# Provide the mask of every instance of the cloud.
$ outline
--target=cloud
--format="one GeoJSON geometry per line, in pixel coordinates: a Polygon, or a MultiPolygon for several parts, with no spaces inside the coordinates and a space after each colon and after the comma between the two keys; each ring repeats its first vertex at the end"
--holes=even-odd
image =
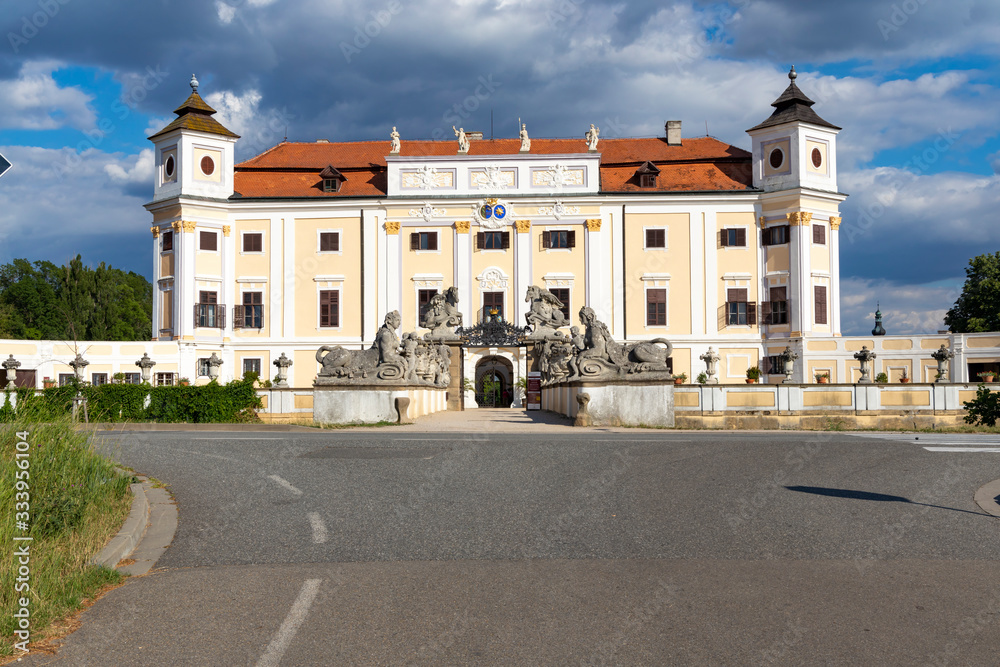
{"type": "Polygon", "coordinates": [[[951,308],[961,291],[962,278],[955,277],[953,284],[940,283],[904,285],[881,279],[847,278],[841,281],[841,308],[842,332],[846,335],[869,335],[874,325],[874,314],[877,305],[883,314],[883,324],[888,334],[909,334],[932,333],[947,329],[943,320],[945,313],[951,308]]]}
{"type": "Polygon", "coordinates": [[[94,128],[96,115],[89,104],[94,98],[76,87],[60,87],[51,75],[62,65],[54,60],[24,62],[16,79],[0,80],[0,129],[48,130],[69,127],[82,130],[94,128]]]}
{"type": "Polygon", "coordinates": [[[137,155],[125,158],[122,162],[110,162],[104,166],[105,172],[113,182],[130,185],[139,184],[147,191],[152,190],[154,179],[154,155],[151,147],[143,150],[137,155]]]}
{"type": "Polygon", "coordinates": [[[218,111],[216,118],[227,128],[241,136],[236,148],[238,160],[253,157],[274,145],[284,138],[290,122],[295,121],[295,116],[286,109],[260,109],[262,96],[257,89],[249,89],[240,94],[229,91],[214,92],[206,96],[206,102],[218,111]]]}

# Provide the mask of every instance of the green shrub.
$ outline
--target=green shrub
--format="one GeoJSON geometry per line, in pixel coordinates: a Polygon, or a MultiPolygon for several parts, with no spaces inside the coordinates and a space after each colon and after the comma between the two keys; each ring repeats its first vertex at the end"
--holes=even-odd
{"type": "Polygon", "coordinates": [[[980,383],[975,399],[964,403],[966,409],[968,413],[964,418],[967,423],[975,425],[995,426],[1000,416],[1000,392],[992,392],[980,383]]]}

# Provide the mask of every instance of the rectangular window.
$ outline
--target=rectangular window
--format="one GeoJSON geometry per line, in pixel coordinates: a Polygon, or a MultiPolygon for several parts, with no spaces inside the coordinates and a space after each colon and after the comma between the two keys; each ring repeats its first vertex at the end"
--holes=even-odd
{"type": "Polygon", "coordinates": [[[243,236],[243,252],[263,252],[263,233],[245,233],[243,236]]]}
{"type": "Polygon", "coordinates": [[[205,251],[217,251],[218,247],[218,236],[216,232],[210,231],[201,231],[199,235],[199,249],[205,251]]]}
{"type": "Polygon", "coordinates": [[[789,229],[788,225],[783,225],[779,226],[773,227],[764,230],[763,235],[763,246],[787,244],[789,240],[789,229]]]}
{"type": "Polygon", "coordinates": [[[655,289],[646,289],[646,296],[647,314],[646,321],[646,326],[666,326],[666,289],[659,288],[655,289]]]}
{"type": "Polygon", "coordinates": [[[434,251],[438,250],[438,232],[415,232],[410,234],[410,250],[427,250],[434,251]]]}
{"type": "Polygon", "coordinates": [[[505,250],[510,248],[510,232],[490,231],[487,232],[481,232],[477,233],[477,247],[482,250],[486,250],[490,249],[497,250],[505,250]]]}
{"type": "Polygon", "coordinates": [[[172,250],[173,243],[173,231],[167,231],[162,233],[162,251],[166,252],[172,250]]]}
{"type": "Polygon", "coordinates": [[[828,324],[827,311],[827,286],[817,286],[814,286],[815,312],[815,324],[828,324]]]}
{"type": "Polygon", "coordinates": [[[787,287],[771,287],[769,290],[769,311],[767,319],[765,323],[775,325],[788,324],[788,306],[786,294],[787,292],[787,287]]]}
{"type": "Polygon", "coordinates": [[[199,377],[208,377],[210,373],[210,367],[208,358],[199,358],[197,361],[197,373],[199,377]]]}
{"type": "Polygon", "coordinates": [[[726,316],[726,324],[742,326],[756,324],[756,304],[747,303],[748,295],[748,290],[745,288],[733,288],[727,290],[726,316]]]}
{"type": "Polygon", "coordinates": [[[124,384],[130,384],[137,385],[141,383],[141,373],[137,372],[128,372],[124,374],[124,384]]]}
{"type": "Polygon", "coordinates": [[[780,355],[772,355],[764,358],[764,364],[761,369],[764,374],[773,374],[777,375],[784,374],[785,370],[785,363],[784,358],[780,355]]]}
{"type": "Polygon", "coordinates": [[[746,232],[746,228],[723,228],[720,234],[720,242],[722,247],[746,247],[747,243],[746,232]]]}
{"type": "Polygon", "coordinates": [[[70,383],[71,379],[75,376],[71,373],[67,374],[61,372],[58,377],[58,386],[64,386],[70,383]]]}
{"type": "Polygon", "coordinates": [[[551,293],[562,302],[563,306],[560,309],[568,323],[570,320],[570,288],[550,288],[551,293]]]}
{"type": "Polygon", "coordinates": [[[812,227],[813,243],[815,244],[826,245],[826,235],[825,233],[826,229],[824,225],[820,224],[813,224],[812,227]]]}
{"type": "Polygon", "coordinates": [[[648,249],[666,248],[666,229],[645,229],[646,243],[645,247],[648,249]]]}
{"type": "Polygon", "coordinates": [[[108,383],[108,373],[93,373],[92,376],[91,383],[93,386],[97,386],[104,385],[108,383]]]}
{"type": "Polygon", "coordinates": [[[263,329],[263,315],[262,292],[243,292],[243,304],[235,307],[234,318],[234,328],[250,328],[263,329]]]}
{"type": "Polygon", "coordinates": [[[502,320],[504,317],[504,292],[485,292],[483,294],[484,314],[483,312],[484,319],[497,319],[502,320]]]}
{"type": "Polygon", "coordinates": [[[199,301],[195,305],[195,326],[209,328],[224,328],[225,324],[225,315],[224,310],[217,302],[217,292],[213,291],[199,291],[199,301]]]}
{"type": "Polygon", "coordinates": [[[340,252],[339,236],[339,232],[320,232],[320,252],[340,252]]]}
{"type": "Polygon", "coordinates": [[[569,230],[552,230],[542,232],[542,244],[544,249],[566,249],[575,247],[575,231],[569,230]]]}
{"type": "Polygon", "coordinates": [[[175,374],[171,372],[159,372],[155,374],[155,382],[156,386],[173,386],[175,383],[175,374]]]}
{"type": "Polygon", "coordinates": [[[425,316],[430,306],[430,302],[433,296],[437,294],[439,290],[433,289],[420,289],[418,292],[418,322],[423,322],[425,316]]]}
{"type": "Polygon", "coordinates": [[[339,327],[339,290],[322,290],[319,294],[320,322],[320,327],[339,327]]]}
{"type": "Polygon", "coordinates": [[[259,379],[261,371],[261,359],[257,358],[243,358],[243,376],[245,377],[251,374],[256,375],[259,379]]]}

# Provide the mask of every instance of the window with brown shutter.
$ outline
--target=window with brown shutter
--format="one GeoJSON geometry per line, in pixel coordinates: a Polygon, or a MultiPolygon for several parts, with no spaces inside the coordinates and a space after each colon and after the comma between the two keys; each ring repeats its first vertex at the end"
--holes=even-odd
{"type": "Polygon", "coordinates": [[[813,224],[812,227],[813,243],[818,244],[825,245],[826,241],[825,226],[821,224],[813,224]]]}
{"type": "Polygon", "coordinates": [[[509,248],[509,232],[489,231],[477,233],[477,247],[482,250],[503,250],[509,248]]]}
{"type": "Polygon", "coordinates": [[[552,230],[542,232],[542,242],[543,248],[552,249],[566,249],[575,247],[575,231],[563,230],[552,230]]]}
{"type": "Polygon", "coordinates": [[[262,252],[262,233],[245,233],[243,236],[243,252],[262,252]]]}
{"type": "Polygon", "coordinates": [[[339,327],[339,290],[321,290],[319,296],[320,320],[320,327],[339,327]]]}
{"type": "Polygon", "coordinates": [[[771,287],[769,290],[769,301],[766,312],[762,314],[763,319],[763,323],[777,325],[788,323],[787,287],[771,287]]]}
{"type": "Polygon", "coordinates": [[[646,229],[646,248],[649,249],[666,248],[666,229],[646,229]]]}
{"type": "Polygon", "coordinates": [[[750,324],[749,317],[749,310],[747,301],[748,297],[748,290],[745,288],[732,288],[727,290],[727,294],[726,313],[727,313],[726,324],[731,325],[740,325],[744,326],[750,324]]]}
{"type": "Polygon", "coordinates": [[[339,241],[339,232],[320,232],[320,252],[337,252],[340,250],[339,241]]]}
{"type": "Polygon", "coordinates": [[[646,289],[646,295],[647,315],[646,326],[666,326],[666,289],[656,288],[658,289],[646,289]]]}
{"type": "Polygon", "coordinates": [[[510,232],[506,231],[501,233],[501,249],[506,250],[510,248],[510,232]]]}
{"type": "Polygon", "coordinates": [[[827,311],[827,287],[818,285],[814,287],[815,315],[815,324],[828,324],[827,311]]]}
{"type": "Polygon", "coordinates": [[[218,236],[216,232],[208,231],[201,231],[199,235],[200,242],[199,243],[199,249],[207,251],[215,251],[218,249],[217,242],[218,236]]]}
{"type": "Polygon", "coordinates": [[[162,251],[166,252],[172,250],[173,232],[168,231],[162,233],[162,251]]]}
{"type": "Polygon", "coordinates": [[[723,228],[720,234],[720,245],[723,247],[746,247],[747,243],[746,234],[747,230],[744,228],[723,228]]]}
{"type": "Polygon", "coordinates": [[[779,225],[781,226],[772,227],[764,230],[763,235],[763,245],[767,246],[772,245],[779,245],[789,243],[789,225],[779,225]]]}
{"type": "Polygon", "coordinates": [[[504,317],[504,292],[483,292],[483,320],[493,319],[502,320],[504,317]]]}
{"type": "Polygon", "coordinates": [[[410,234],[410,250],[428,250],[433,251],[438,249],[438,232],[415,232],[410,234]]]}
{"type": "Polygon", "coordinates": [[[564,305],[560,309],[564,316],[567,322],[570,320],[570,288],[550,288],[550,292],[564,305]]]}

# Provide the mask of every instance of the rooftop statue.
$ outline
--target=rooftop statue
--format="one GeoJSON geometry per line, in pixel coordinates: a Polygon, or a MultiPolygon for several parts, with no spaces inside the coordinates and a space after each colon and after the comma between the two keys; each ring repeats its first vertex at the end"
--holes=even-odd
{"type": "Polygon", "coordinates": [[[393,126],[392,131],[390,135],[391,143],[391,147],[390,152],[394,154],[399,154],[401,146],[400,136],[397,130],[396,126],[393,126]]]}
{"type": "Polygon", "coordinates": [[[431,330],[427,337],[436,339],[445,338],[458,338],[453,328],[462,326],[462,315],[457,308],[458,298],[458,290],[457,286],[452,286],[442,294],[435,294],[430,300],[428,309],[420,326],[431,330]]]}
{"type": "Polygon", "coordinates": [[[470,145],[469,140],[463,128],[456,129],[453,125],[453,129],[458,140],[459,148],[459,152],[464,153],[468,152],[470,145]]]}
{"type": "Polygon", "coordinates": [[[531,142],[530,138],[526,129],[526,124],[522,123],[520,133],[520,138],[521,142],[520,151],[522,152],[526,152],[530,151],[531,142]]]}
{"type": "Polygon", "coordinates": [[[594,124],[590,124],[590,129],[586,132],[585,136],[588,146],[588,150],[592,151],[596,151],[599,139],[600,130],[594,124]]]}

